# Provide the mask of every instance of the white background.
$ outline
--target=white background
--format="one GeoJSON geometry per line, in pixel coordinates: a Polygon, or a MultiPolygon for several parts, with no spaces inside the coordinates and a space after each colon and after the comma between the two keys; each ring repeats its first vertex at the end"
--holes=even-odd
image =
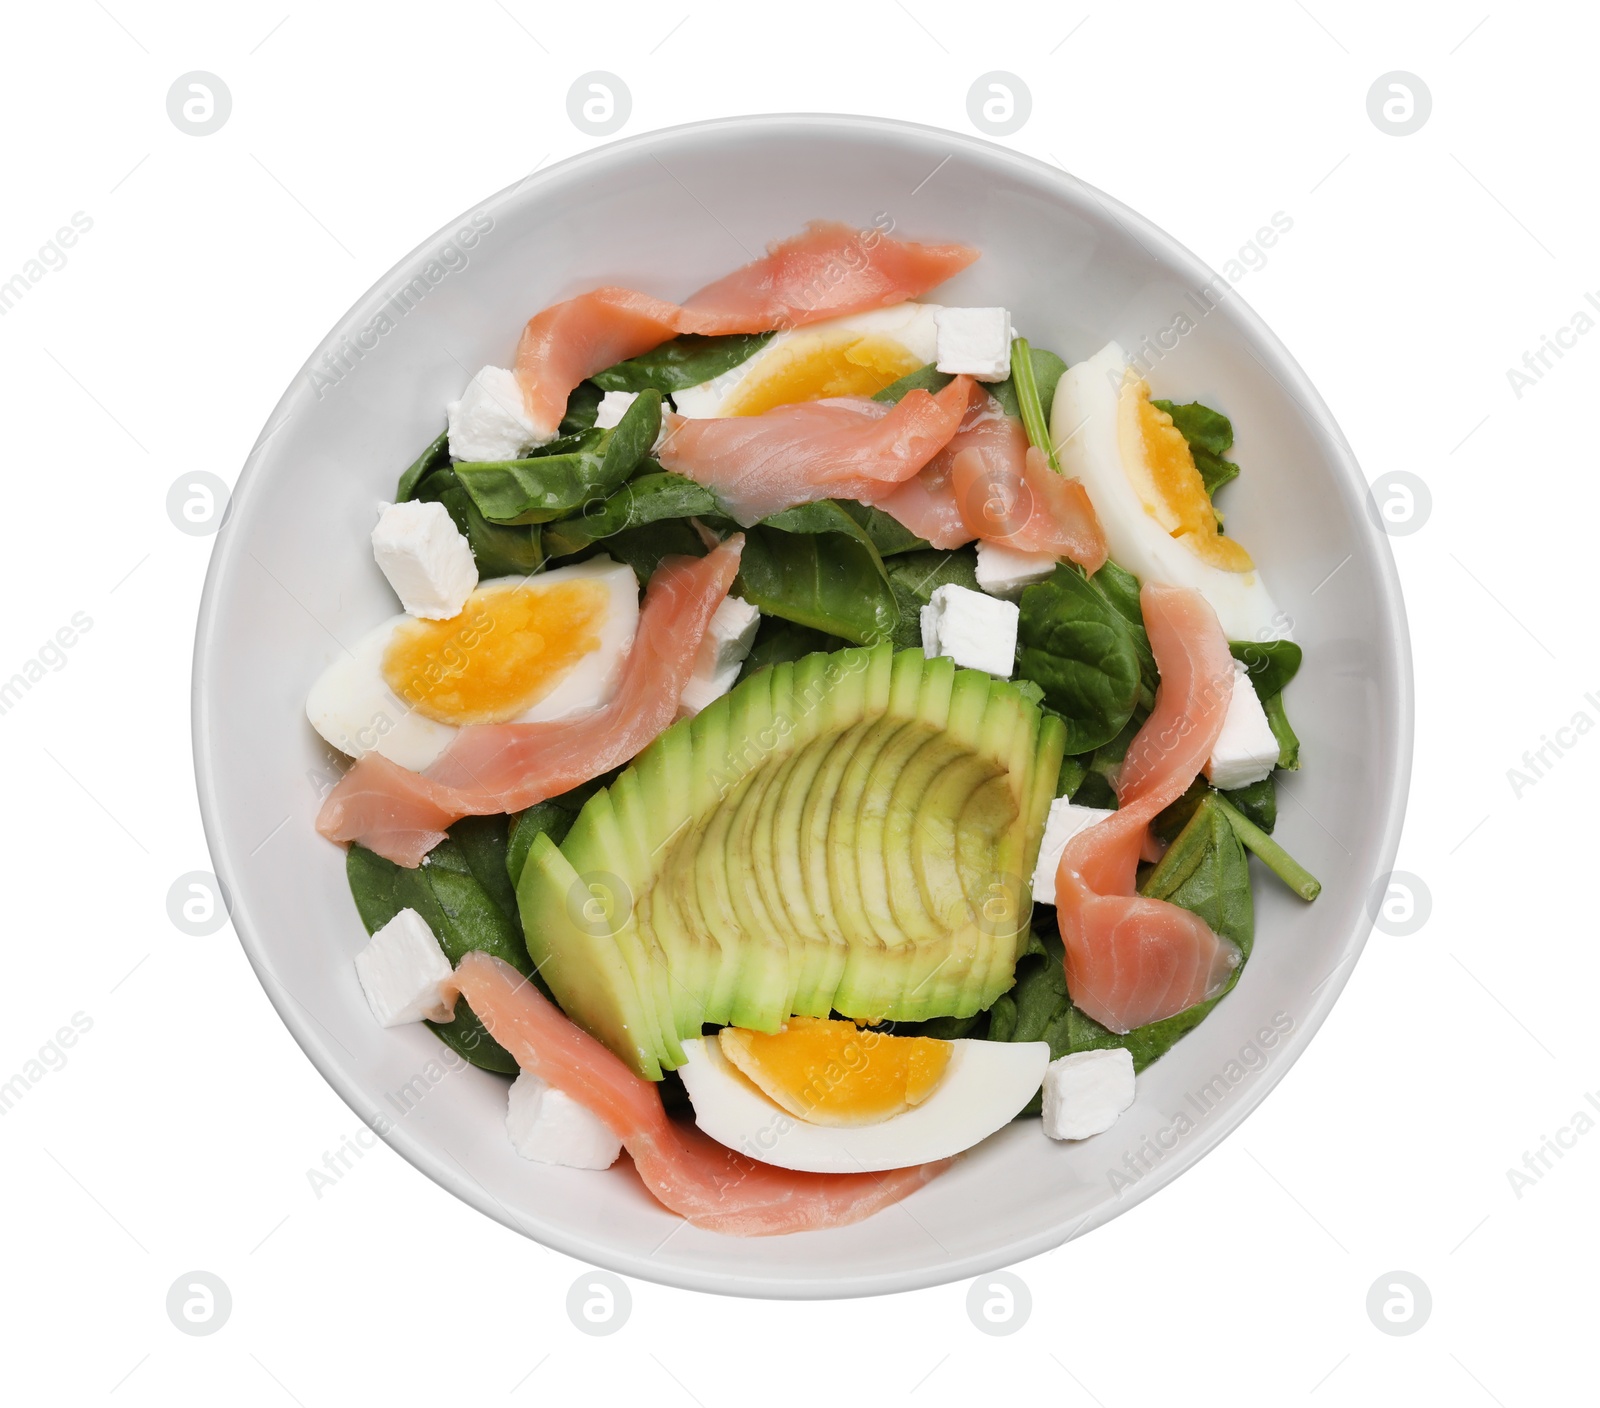
{"type": "Polygon", "coordinates": [[[9,677],[80,610],[94,626],[0,722],[10,857],[2,1081],[80,1012],[91,1030],[3,1116],[5,1381],[18,1401],[305,1404],[439,1398],[726,1404],[861,1396],[889,1402],[1218,1403],[1535,1403],[1589,1388],[1600,1131],[1585,1135],[1519,1197],[1506,1174],[1600,1089],[1589,853],[1600,742],[1587,737],[1518,798],[1506,771],[1600,692],[1592,625],[1598,336],[1585,338],[1519,399],[1506,373],[1600,290],[1592,102],[1597,23],[1580,8],[1300,3],[980,6],[917,0],[769,8],[691,0],[595,7],[470,0],[454,6],[66,2],[8,10],[1,282],[81,210],[94,226],[0,321],[8,455],[0,677],[9,677]],[[380,1145],[317,1197],[306,1174],[360,1125],[299,1053],[227,930],[193,939],[169,924],[164,899],[175,876],[209,867],[194,802],[188,719],[189,650],[210,539],[179,534],[164,511],[172,480],[203,468],[229,481],[304,355],[362,292],[426,234],[532,168],[596,144],[566,119],[568,85],[594,68],[620,74],[634,98],[626,133],[740,111],[832,110],[892,115],[971,132],[965,94],[981,72],[1013,71],[1032,89],[1032,119],[1007,141],[1125,199],[1219,268],[1280,210],[1294,226],[1238,288],[1301,359],[1372,477],[1406,469],[1431,487],[1432,517],[1394,544],[1410,610],[1418,680],[1417,767],[1400,863],[1432,890],[1432,917],[1412,937],[1375,936],[1314,1047],[1230,1143],[1155,1199],[1080,1241],[1016,1269],[1032,1291],[1032,1320],[1005,1339],[974,1330],[960,1285],[862,1303],[746,1303],[633,1283],[633,1318],[612,1338],[581,1336],[564,1307],[581,1265],[529,1243],[452,1199],[380,1145]],[[232,1319],[210,1338],[180,1336],[164,1310],[169,1285],[198,1267],[232,1288],[232,1319]],[[221,75],[234,97],[228,123],[204,139],[178,132],[164,106],[173,79],[195,68],[221,75]],[[1365,1311],[1369,1285],[1399,1268],[1432,1288],[1432,1319],[1404,1339],[1378,1333],[1365,1311]],[[1434,96],[1428,124],[1400,139],[1368,120],[1367,89],[1391,69],[1419,74],[1434,96]]]}

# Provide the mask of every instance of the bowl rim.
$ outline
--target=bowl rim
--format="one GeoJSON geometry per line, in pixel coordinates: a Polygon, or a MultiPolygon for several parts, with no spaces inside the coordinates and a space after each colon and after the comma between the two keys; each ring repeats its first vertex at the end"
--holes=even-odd
{"type": "MultiPolygon", "coordinates": [[[[509,1229],[586,1263],[639,1279],[688,1290],[763,1299],[840,1299],[921,1289],[974,1277],[1051,1251],[1120,1216],[1193,1167],[1229,1137],[1278,1085],[1318,1031],[1345,985],[1373,929],[1370,905],[1364,905],[1343,947],[1344,956],[1317,990],[1281,1055],[1173,1161],[1164,1160],[1111,1205],[1102,1203],[1072,1227],[1055,1224],[977,1253],[909,1270],[804,1278],[683,1268],[614,1248],[583,1234],[541,1224],[536,1238],[524,1221],[404,1128],[380,1128],[381,1113],[355,1076],[345,1072],[310,1015],[299,1009],[272,971],[268,946],[229,884],[234,850],[223,829],[207,708],[210,653],[218,628],[219,584],[238,556],[226,528],[236,512],[246,512],[262,481],[257,469],[268,444],[308,392],[310,372],[347,329],[375,310],[398,274],[419,262],[472,211],[493,210],[577,171],[647,147],[736,130],[792,135],[823,128],[875,137],[930,136],[983,162],[1013,165],[1094,201],[1159,262],[1206,285],[1219,276],[1205,262],[1144,216],[1060,167],[1000,144],[933,125],[880,116],[797,112],[718,117],[653,129],[588,149],[521,177],[442,226],[406,253],[343,313],[301,366],[272,410],[240,470],[212,548],[198,612],[191,675],[191,727],[196,786],[204,835],[235,933],[269,1000],[313,1066],[359,1118],[401,1156],[440,1187],[509,1229]]],[[[1406,811],[1414,749],[1414,682],[1409,630],[1399,575],[1386,533],[1375,532],[1372,555],[1384,646],[1393,680],[1394,730],[1386,793],[1376,799],[1378,876],[1393,870],[1406,811]]],[[[1346,437],[1298,362],[1251,306],[1230,287],[1235,315],[1263,367],[1302,410],[1353,512],[1370,514],[1369,487],[1346,437]]]]}

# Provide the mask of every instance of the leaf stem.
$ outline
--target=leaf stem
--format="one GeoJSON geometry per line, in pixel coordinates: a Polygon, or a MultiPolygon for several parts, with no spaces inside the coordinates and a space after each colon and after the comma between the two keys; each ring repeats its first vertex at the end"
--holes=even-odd
{"type": "Polygon", "coordinates": [[[1218,793],[1214,800],[1229,821],[1242,844],[1260,858],[1268,868],[1302,899],[1309,902],[1315,900],[1321,892],[1321,883],[1292,857],[1281,845],[1247,818],[1218,793]]]}
{"type": "Polygon", "coordinates": [[[1060,466],[1049,433],[1033,370],[1030,345],[1025,338],[1013,338],[1011,353],[1011,372],[1022,420],[1030,443],[1045,454],[1052,470],[1060,473],[1060,466]]]}

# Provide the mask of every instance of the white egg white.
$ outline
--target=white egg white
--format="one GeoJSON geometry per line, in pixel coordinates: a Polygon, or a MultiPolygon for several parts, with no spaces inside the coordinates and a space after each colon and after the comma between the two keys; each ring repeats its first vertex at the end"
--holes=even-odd
{"type": "MultiPolygon", "coordinates": [[[[326,668],[307,696],[307,716],[318,733],[335,748],[357,759],[371,750],[410,770],[423,770],[445,751],[458,731],[457,726],[426,717],[403,701],[389,686],[382,673],[383,658],[396,629],[414,619],[400,613],[365,634],[350,653],[326,668]]],[[[526,578],[501,578],[479,583],[457,620],[469,620],[473,601],[482,593],[515,585],[542,588],[576,580],[595,579],[606,587],[609,600],[597,647],[574,664],[546,695],[513,721],[534,722],[561,718],[602,706],[612,697],[638,624],[638,582],[632,568],[602,555],[580,564],[526,578]]]]}
{"type": "Polygon", "coordinates": [[[808,347],[860,336],[870,336],[901,344],[919,366],[936,360],[936,330],[934,318],[938,305],[907,302],[891,307],[820,321],[803,327],[778,333],[751,358],[703,384],[672,393],[678,413],[694,419],[724,416],[747,380],[768,374],[785,358],[802,353],[808,347]]]}
{"type": "Polygon", "coordinates": [[[1287,636],[1286,622],[1257,571],[1230,572],[1205,561],[1169,533],[1145,507],[1126,470],[1118,423],[1118,401],[1127,359],[1121,347],[1113,341],[1093,357],[1072,366],[1060,377],[1053,401],[1050,430],[1064,473],[1081,479],[1104,530],[1111,559],[1144,582],[1156,582],[1198,590],[1213,607],[1226,634],[1234,640],[1269,640],[1287,636]]]}
{"type": "Polygon", "coordinates": [[[683,1041],[686,1062],[678,1072],[690,1097],[697,1125],[714,1140],[760,1161],[795,1171],[842,1173],[901,1168],[948,1157],[977,1144],[1009,1123],[1039,1091],[1051,1054],[1047,1042],[1009,1043],[964,1039],[954,1041],[950,1061],[938,1085],[921,1104],[873,1125],[827,1126],[809,1123],[777,1106],[728,1061],[715,1037],[683,1041]]]}

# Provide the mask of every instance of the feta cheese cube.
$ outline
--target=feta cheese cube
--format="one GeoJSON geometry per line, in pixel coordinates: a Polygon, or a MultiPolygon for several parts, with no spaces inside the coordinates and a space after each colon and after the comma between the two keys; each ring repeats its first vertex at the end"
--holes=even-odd
{"type": "Polygon", "coordinates": [[[1111,816],[1113,810],[1076,805],[1066,798],[1057,798],[1051,804],[1031,885],[1032,896],[1035,901],[1054,905],[1056,901],[1056,878],[1062,853],[1070,840],[1084,830],[1111,816]]]}
{"type": "Polygon", "coordinates": [[[522,1071],[510,1087],[505,1127],[513,1145],[521,1157],[547,1164],[582,1169],[606,1169],[619,1157],[622,1145],[619,1137],[594,1113],[561,1091],[552,1087],[530,1071],[522,1071]]]}
{"type": "Polygon", "coordinates": [[[925,657],[948,656],[961,666],[985,671],[999,678],[1011,678],[1020,612],[1016,605],[955,584],[936,587],[929,604],[921,609],[920,620],[925,657]]]}
{"type": "Polygon", "coordinates": [[[597,408],[595,423],[596,429],[610,429],[619,424],[624,414],[637,398],[637,393],[622,391],[606,391],[602,397],[597,408]]]}
{"type": "Polygon", "coordinates": [[[1228,710],[1207,767],[1207,774],[1213,786],[1220,790],[1229,790],[1263,780],[1271,773],[1278,761],[1279,747],[1245,664],[1234,661],[1235,679],[1228,710]]]}
{"type": "Polygon", "coordinates": [[[936,334],[936,366],[938,371],[953,374],[965,373],[984,381],[1000,381],[1009,376],[1012,333],[1008,309],[992,308],[939,308],[934,315],[936,334]]]}
{"type": "Polygon", "coordinates": [[[1054,573],[1059,561],[1053,554],[1023,552],[1001,544],[980,540],[977,545],[977,566],[976,575],[979,586],[989,595],[1015,600],[1027,586],[1046,580],[1054,573]]]}
{"type": "Polygon", "coordinates": [[[1135,1099],[1136,1087],[1132,1055],[1126,1048],[1108,1048],[1068,1054],[1049,1063],[1043,1081],[1042,1117],[1044,1133],[1053,1140],[1082,1139],[1108,1130],[1135,1099]]]}
{"type": "Polygon", "coordinates": [[[442,619],[458,615],[478,581],[478,569],[468,542],[442,503],[413,501],[385,506],[371,536],[375,559],[409,614],[428,619],[442,619]]]}
{"type": "Polygon", "coordinates": [[[741,599],[730,595],[724,599],[711,618],[691,675],[680,698],[679,717],[691,717],[731,689],[752,646],[760,621],[759,609],[741,599]]]}
{"type": "Polygon", "coordinates": [[[367,946],[354,958],[357,976],[375,1019],[385,1028],[423,1020],[448,1020],[451,1007],[443,1001],[440,985],[451,977],[452,968],[425,920],[414,910],[406,907],[372,936],[367,946]]]}
{"type": "Polygon", "coordinates": [[[498,461],[517,458],[525,448],[548,442],[555,435],[540,432],[526,413],[522,392],[512,370],[486,365],[471,380],[460,398],[447,404],[449,452],[454,459],[466,461],[498,461]]]}

